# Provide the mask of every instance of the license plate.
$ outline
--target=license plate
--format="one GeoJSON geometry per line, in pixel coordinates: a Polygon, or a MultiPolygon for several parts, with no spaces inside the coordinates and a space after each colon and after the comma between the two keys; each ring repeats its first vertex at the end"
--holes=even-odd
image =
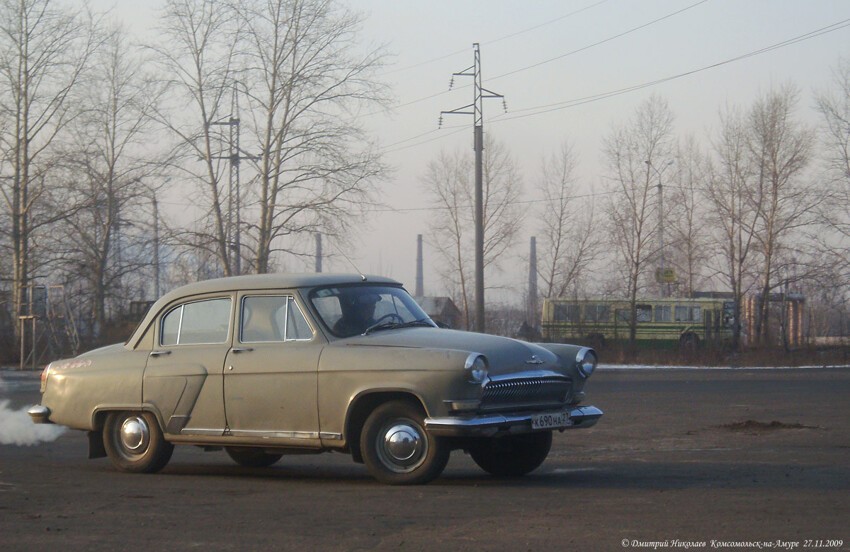
{"type": "Polygon", "coordinates": [[[567,427],[572,425],[572,421],[570,420],[567,412],[558,412],[554,413],[538,414],[532,416],[532,429],[545,429],[567,427]]]}

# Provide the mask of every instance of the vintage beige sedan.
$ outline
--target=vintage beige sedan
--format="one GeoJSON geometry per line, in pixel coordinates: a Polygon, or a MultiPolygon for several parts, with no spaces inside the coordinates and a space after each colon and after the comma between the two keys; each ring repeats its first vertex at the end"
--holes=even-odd
{"type": "Polygon", "coordinates": [[[241,466],[268,467],[286,454],[334,451],[348,452],[380,481],[391,484],[426,483],[442,474],[452,449],[465,449],[480,467],[496,476],[520,476],[538,468],[550,451],[553,431],[593,426],[603,413],[594,406],[581,406],[584,385],[595,369],[597,358],[592,349],[562,344],[532,344],[501,337],[438,328],[396,280],[371,276],[318,274],[302,275],[273,274],[216,279],[181,287],[156,302],[127,342],[95,350],[72,359],[53,362],[42,372],[42,402],[28,410],[35,423],[54,423],[89,432],[89,458],[108,456],[119,471],[155,472],[165,467],[178,443],[225,451],[241,466]]]}

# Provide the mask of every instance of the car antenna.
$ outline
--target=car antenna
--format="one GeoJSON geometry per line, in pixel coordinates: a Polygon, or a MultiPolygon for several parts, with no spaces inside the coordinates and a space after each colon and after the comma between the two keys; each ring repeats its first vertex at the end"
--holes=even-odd
{"type": "Polygon", "coordinates": [[[357,274],[359,274],[361,281],[365,282],[367,281],[367,277],[347,255],[342,250],[335,246],[332,242],[331,245],[354,269],[357,274]]]}

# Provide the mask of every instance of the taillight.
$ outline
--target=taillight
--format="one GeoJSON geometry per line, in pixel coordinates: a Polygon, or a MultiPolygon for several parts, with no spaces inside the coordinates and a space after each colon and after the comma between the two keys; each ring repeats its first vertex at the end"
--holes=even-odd
{"type": "Polygon", "coordinates": [[[42,394],[45,392],[49,375],[51,370],[52,362],[42,371],[41,378],[40,391],[42,394]]]}

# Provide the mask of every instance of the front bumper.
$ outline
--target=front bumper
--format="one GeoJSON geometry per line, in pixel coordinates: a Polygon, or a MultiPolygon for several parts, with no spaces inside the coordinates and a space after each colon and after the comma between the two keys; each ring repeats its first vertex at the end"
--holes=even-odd
{"type": "MultiPolygon", "coordinates": [[[[487,437],[504,434],[532,433],[532,417],[540,412],[516,414],[490,414],[467,416],[425,418],[425,428],[431,435],[446,437],[487,437]]],[[[585,428],[595,425],[604,412],[593,406],[581,406],[567,410],[569,425],[553,428],[559,430],[585,428]]]]}
{"type": "Polygon", "coordinates": [[[30,416],[33,423],[40,424],[48,424],[53,423],[48,419],[51,413],[50,409],[44,406],[40,405],[34,405],[27,410],[27,414],[30,416]]]}

